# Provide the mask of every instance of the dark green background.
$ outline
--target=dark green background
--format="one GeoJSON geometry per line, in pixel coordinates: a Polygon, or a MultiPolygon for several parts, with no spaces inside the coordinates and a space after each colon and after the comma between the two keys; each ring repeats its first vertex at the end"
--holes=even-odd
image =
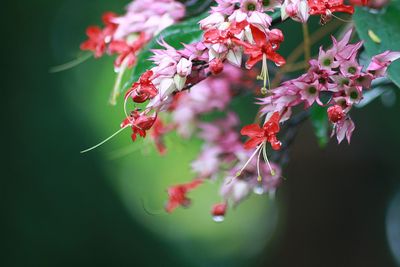
{"type": "MultiPolygon", "coordinates": [[[[357,126],[351,146],[344,144],[337,146],[333,140],[325,151],[319,149],[308,123],[302,128],[291,153],[291,161],[285,173],[286,179],[278,191],[277,198],[279,209],[279,231],[273,235],[274,242],[265,246],[264,251],[252,257],[242,257],[238,254],[226,254],[216,259],[210,259],[204,251],[212,249],[218,250],[221,243],[203,243],[183,252],[176,240],[172,242],[144,225],[142,220],[127,209],[118,192],[110,181],[119,168],[123,167],[131,173],[132,179],[138,179],[137,169],[154,168],[154,162],[159,162],[154,155],[135,166],[123,165],[119,160],[110,160],[104,156],[107,146],[84,156],[77,153],[84,147],[92,144],[116,129],[121,112],[106,105],[108,89],[112,83],[111,60],[90,61],[72,71],[59,74],[48,74],[49,66],[67,61],[75,56],[86,26],[96,22],[103,11],[112,10],[121,13],[126,1],[95,0],[91,1],[66,0],[52,1],[38,1],[5,2],[1,10],[2,30],[2,127],[2,174],[0,179],[1,235],[0,266],[308,266],[396,266],[386,241],[386,211],[390,200],[399,189],[400,173],[398,152],[400,148],[399,103],[389,109],[377,101],[362,110],[356,110],[353,116],[357,126]]],[[[128,135],[121,135],[117,141],[121,145],[129,145],[128,135]]],[[[193,241],[183,234],[181,244],[189,244],[193,241]]],[[[287,29],[296,34],[299,30],[294,24],[287,29]]],[[[260,220],[255,223],[262,228],[266,220],[260,220]]],[[[208,217],[208,210],[199,210],[204,217],[208,217]]],[[[187,229],[197,222],[187,220],[187,229]]],[[[296,45],[299,40],[293,39],[292,44],[296,45]]],[[[218,229],[224,229],[224,224],[220,224],[218,229]]],[[[177,216],[185,216],[185,210],[177,216]]],[[[245,231],[236,234],[246,236],[245,231]]],[[[241,208],[235,215],[240,217],[241,208]]],[[[259,219],[251,217],[248,222],[259,219]]],[[[165,192],[159,199],[165,199],[165,192]]]]}

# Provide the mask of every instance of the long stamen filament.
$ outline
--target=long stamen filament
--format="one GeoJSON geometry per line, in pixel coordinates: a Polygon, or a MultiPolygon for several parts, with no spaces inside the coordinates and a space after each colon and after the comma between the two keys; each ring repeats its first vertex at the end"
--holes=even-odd
{"type": "Polygon", "coordinates": [[[260,149],[258,154],[257,165],[257,175],[258,173],[257,179],[258,183],[261,183],[262,182],[262,178],[260,170],[260,160],[261,154],[263,149],[260,149]]]}
{"type": "Polygon", "coordinates": [[[337,16],[332,13],[329,15],[331,15],[335,18],[343,22],[347,23],[351,23],[353,21],[349,20],[346,20],[341,18],[337,16]]]}
{"type": "Polygon", "coordinates": [[[131,126],[131,124],[130,126],[129,124],[124,127],[120,129],[110,136],[94,146],[91,147],[80,152],[81,154],[86,153],[102,145],[113,138],[114,137],[120,133],[127,128],[131,126]]]}
{"type": "Polygon", "coordinates": [[[49,70],[50,73],[55,73],[64,71],[72,68],[84,62],[93,56],[91,53],[86,53],[86,54],[71,61],[57,66],[51,67],[49,70]]]}
{"type": "Polygon", "coordinates": [[[270,170],[271,175],[273,176],[277,175],[276,174],[275,170],[271,167],[269,160],[267,156],[266,149],[266,141],[263,146],[263,150],[262,148],[264,160],[267,164],[270,170]]]}
{"type": "Polygon", "coordinates": [[[267,59],[267,56],[264,52],[263,56],[261,73],[258,77],[258,79],[263,80],[263,87],[261,88],[261,92],[262,94],[266,94],[267,92],[267,82],[268,84],[268,90],[272,89],[271,88],[269,75],[267,59]]]}
{"type": "Polygon", "coordinates": [[[247,161],[241,169],[237,172],[236,177],[240,176],[243,171],[248,165],[254,157],[259,151],[262,147],[262,143],[261,145],[259,145],[247,161]]]}

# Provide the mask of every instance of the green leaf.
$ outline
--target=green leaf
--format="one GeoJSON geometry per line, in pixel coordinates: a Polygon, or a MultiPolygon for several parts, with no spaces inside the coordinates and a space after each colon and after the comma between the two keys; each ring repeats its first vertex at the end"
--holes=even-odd
{"type": "MultiPolygon", "coordinates": [[[[365,8],[357,8],[353,18],[356,29],[360,37],[365,43],[366,52],[369,57],[371,57],[387,50],[400,51],[400,6],[400,1],[391,1],[391,4],[383,11],[371,13],[369,9],[365,8]]],[[[388,77],[400,88],[400,62],[398,61],[393,63],[388,72],[388,77]]]]}
{"type": "Polygon", "coordinates": [[[314,130],[314,132],[318,140],[318,142],[321,147],[325,147],[328,144],[329,140],[328,134],[329,124],[327,114],[327,110],[325,107],[317,106],[319,105],[315,105],[310,108],[311,113],[311,117],[310,117],[314,130]]]}
{"type": "Polygon", "coordinates": [[[152,56],[151,49],[158,49],[163,48],[159,45],[158,41],[164,39],[166,43],[178,49],[183,47],[182,43],[188,44],[201,40],[203,31],[199,27],[198,22],[208,15],[205,13],[197,17],[192,18],[181,23],[173,25],[165,29],[149,42],[149,43],[139,54],[137,58],[137,63],[133,69],[132,74],[128,82],[126,83],[125,88],[129,86],[139,78],[142,73],[154,66],[153,62],[148,59],[152,56]]]}

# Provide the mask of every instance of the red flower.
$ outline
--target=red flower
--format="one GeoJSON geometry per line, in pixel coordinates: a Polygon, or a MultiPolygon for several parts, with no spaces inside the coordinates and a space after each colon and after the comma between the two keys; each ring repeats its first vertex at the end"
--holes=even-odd
{"type": "Polygon", "coordinates": [[[189,183],[173,186],[168,188],[168,191],[169,199],[165,207],[166,210],[169,214],[179,206],[183,206],[186,207],[190,205],[191,201],[190,199],[186,197],[187,192],[188,192],[194,189],[200,185],[204,181],[201,179],[196,179],[189,183]]]}
{"type": "Polygon", "coordinates": [[[146,131],[152,128],[153,125],[157,118],[157,115],[149,116],[139,113],[138,109],[131,112],[130,116],[123,121],[120,126],[122,128],[126,127],[126,126],[130,125],[132,129],[132,136],[131,134],[132,142],[136,140],[137,135],[139,135],[144,138],[145,136],[146,138],[146,131]]]}
{"type": "Polygon", "coordinates": [[[277,66],[281,66],[286,63],[285,59],[275,51],[279,48],[280,44],[284,39],[282,32],[279,30],[275,29],[266,34],[258,28],[250,24],[252,34],[255,44],[251,44],[237,39],[233,41],[239,45],[243,46],[245,54],[249,55],[249,59],[246,63],[246,68],[250,69],[258,62],[263,60],[264,54],[268,60],[272,60],[277,66]]]}
{"type": "Polygon", "coordinates": [[[158,118],[155,122],[152,128],[151,135],[151,136],[154,141],[157,148],[157,149],[161,155],[165,154],[166,150],[166,147],[163,140],[163,136],[171,130],[171,127],[166,127],[162,121],[162,120],[158,118]]]}
{"type": "Polygon", "coordinates": [[[140,80],[132,85],[132,86],[127,92],[125,96],[125,100],[128,97],[132,97],[133,101],[137,103],[142,103],[149,99],[153,98],[157,95],[158,91],[157,89],[152,82],[151,78],[153,75],[153,71],[149,70],[142,74],[142,76],[138,79],[140,80]]]}
{"type": "Polygon", "coordinates": [[[245,20],[243,21],[238,23],[236,21],[230,25],[228,29],[224,30],[215,29],[211,29],[205,32],[204,35],[204,43],[219,44],[226,44],[230,40],[239,40],[235,36],[235,35],[240,33],[248,24],[249,23],[245,20]]]}
{"type": "Polygon", "coordinates": [[[214,58],[214,59],[210,61],[209,66],[210,70],[213,75],[216,75],[222,72],[224,68],[224,66],[222,60],[218,58],[214,58]]]}
{"type": "Polygon", "coordinates": [[[116,24],[112,22],[112,19],[116,17],[116,14],[112,13],[113,12],[108,12],[103,15],[102,19],[105,26],[102,30],[99,26],[89,26],[86,31],[86,35],[88,36],[88,40],[82,43],[80,47],[81,50],[88,50],[93,52],[95,57],[98,58],[104,54],[106,50],[106,45],[112,40],[112,36],[117,28],[116,24]]]}
{"type": "Polygon", "coordinates": [[[277,140],[276,134],[280,131],[279,120],[280,120],[280,116],[278,112],[275,112],[268,121],[264,125],[262,129],[258,124],[254,124],[248,125],[242,128],[241,133],[242,135],[246,135],[251,138],[244,144],[244,149],[251,149],[256,147],[264,142],[269,142],[274,150],[279,150],[281,147],[281,142],[277,140]]]}
{"type": "Polygon", "coordinates": [[[119,54],[117,58],[114,63],[115,67],[120,67],[125,60],[127,62],[125,63],[128,68],[132,67],[135,64],[136,60],[136,56],[139,50],[147,43],[149,39],[147,35],[143,32],[139,35],[139,36],[133,43],[129,44],[128,43],[127,41],[123,40],[115,40],[110,43],[109,47],[109,51],[111,54],[115,53],[119,54]]]}
{"type": "Polygon", "coordinates": [[[343,4],[344,0],[308,0],[308,4],[310,8],[309,14],[312,15],[317,15],[330,16],[332,13],[337,12],[343,12],[351,14],[355,13],[354,12],[354,7],[349,5],[345,5],[343,4]]]}

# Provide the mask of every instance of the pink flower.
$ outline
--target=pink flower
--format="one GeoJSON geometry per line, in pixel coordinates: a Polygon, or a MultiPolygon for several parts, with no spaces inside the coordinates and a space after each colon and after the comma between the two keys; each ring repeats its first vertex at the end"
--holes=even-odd
{"type": "Polygon", "coordinates": [[[248,125],[242,128],[241,133],[242,135],[246,135],[251,138],[244,144],[244,149],[250,149],[255,148],[259,145],[265,142],[269,142],[274,150],[279,150],[281,147],[281,142],[277,139],[276,135],[280,130],[279,122],[280,116],[278,112],[274,112],[267,122],[264,125],[262,129],[258,124],[254,124],[248,125]]]}
{"type": "Polygon", "coordinates": [[[185,8],[183,4],[173,0],[142,0],[133,2],[127,6],[127,12],[124,16],[118,17],[113,19],[113,22],[118,25],[113,38],[119,39],[126,38],[129,34],[144,32],[151,36],[155,35],[160,31],[171,25],[175,22],[180,20],[185,15],[185,8]]]}
{"type": "Polygon", "coordinates": [[[332,134],[333,136],[336,132],[338,143],[341,143],[346,136],[348,143],[350,143],[351,137],[353,132],[355,128],[354,122],[350,119],[352,118],[346,118],[339,121],[334,125],[334,131],[333,129],[332,134]]]}
{"type": "Polygon", "coordinates": [[[392,62],[400,58],[400,52],[396,52],[386,51],[373,57],[372,58],[371,62],[366,70],[370,73],[376,78],[376,77],[380,77],[385,75],[388,67],[392,62]]]}
{"type": "Polygon", "coordinates": [[[306,23],[309,17],[309,7],[306,0],[285,0],[282,5],[281,8],[281,16],[283,21],[289,17],[296,21],[303,23],[306,23]]]}

